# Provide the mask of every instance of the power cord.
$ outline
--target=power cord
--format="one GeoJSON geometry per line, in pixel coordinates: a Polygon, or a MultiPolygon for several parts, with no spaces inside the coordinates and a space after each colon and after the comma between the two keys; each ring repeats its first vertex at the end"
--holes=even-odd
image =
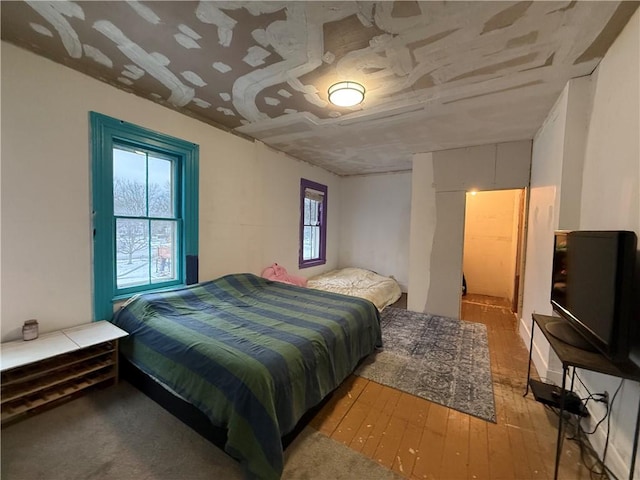
{"type": "MultiPolygon", "coordinates": [[[[581,426],[582,432],[586,435],[591,435],[595,433],[604,420],[608,418],[610,413],[610,406],[608,403],[606,406],[606,411],[602,418],[599,420],[593,428],[592,431],[588,432],[584,431],[581,426]]],[[[587,404],[585,401],[585,409],[587,404]]],[[[588,397],[587,401],[590,399],[588,397]]]]}
{"type": "Polygon", "coordinates": [[[606,393],[592,393],[586,385],[579,376],[576,371],[575,367],[573,367],[573,373],[587,393],[589,399],[594,399],[595,401],[604,403],[607,402],[607,397],[606,393]]]}
{"type": "Polygon", "coordinates": [[[607,426],[607,431],[604,450],[603,453],[603,457],[602,461],[603,465],[605,464],[608,448],[609,443],[610,425],[610,410],[622,386],[624,379],[621,380],[617,388],[612,397],[610,404],[608,405],[607,426]]]}
{"type": "MultiPolygon", "coordinates": [[[[575,441],[578,445],[580,452],[580,458],[582,463],[589,472],[589,475],[592,480],[608,480],[610,477],[605,472],[604,467],[599,459],[597,454],[587,440],[583,430],[580,425],[580,419],[577,419],[577,415],[565,411],[567,428],[573,428],[575,433],[571,436],[567,436],[568,440],[575,441]]],[[[547,406],[552,412],[559,416],[559,409],[551,406],[547,406]]]]}
{"type": "MultiPolygon", "coordinates": [[[[581,453],[581,460],[590,473],[590,477],[593,479],[593,474],[598,475],[598,479],[607,478],[617,480],[616,476],[605,464],[609,445],[610,429],[611,412],[616,398],[625,379],[621,379],[620,383],[617,388],[612,397],[611,402],[607,404],[607,410],[605,414],[590,432],[585,432],[582,427],[581,423],[581,419],[578,419],[576,433],[573,438],[568,438],[578,442],[581,453]],[[586,436],[594,434],[605,419],[607,420],[607,431],[603,453],[601,461],[598,457],[597,453],[588,441],[586,436]],[[584,450],[588,450],[591,456],[597,460],[589,466],[584,457],[584,450]],[[599,467],[598,471],[595,467],[599,467]]],[[[607,397],[603,394],[596,394],[603,398],[607,397]]]]}
{"type": "MultiPolygon", "coordinates": [[[[581,422],[582,418],[577,415],[565,411],[568,416],[567,422],[574,427],[575,431],[574,435],[566,438],[577,442],[580,449],[581,458],[582,462],[590,473],[590,478],[618,480],[616,476],[605,464],[608,451],[610,432],[611,411],[617,396],[625,379],[621,380],[609,403],[605,393],[592,393],[576,373],[576,376],[589,395],[581,399],[584,403],[584,407],[586,408],[590,400],[606,403],[606,411],[604,415],[596,424],[591,431],[587,432],[582,428],[581,422]],[[605,419],[607,422],[607,431],[603,453],[601,461],[597,453],[593,448],[587,439],[587,435],[593,435],[605,419]],[[595,460],[589,465],[590,462],[585,458],[585,452],[589,453],[590,457],[595,460]],[[575,415],[578,421],[571,422],[575,415]]],[[[559,416],[559,411],[556,407],[546,406],[552,411],[559,416]]]]}
{"type": "Polygon", "coordinates": [[[581,384],[583,388],[587,391],[588,395],[590,396],[592,395],[590,390],[589,389],[581,379],[578,375],[574,366],[573,368],[573,373],[578,380],[581,384]]]}
{"type": "Polygon", "coordinates": [[[592,480],[598,479],[599,480],[605,479],[614,480],[618,480],[616,476],[606,467],[598,457],[597,453],[589,443],[584,433],[578,425],[576,425],[577,429],[575,440],[577,442],[580,449],[581,460],[583,464],[587,469],[592,480]]]}

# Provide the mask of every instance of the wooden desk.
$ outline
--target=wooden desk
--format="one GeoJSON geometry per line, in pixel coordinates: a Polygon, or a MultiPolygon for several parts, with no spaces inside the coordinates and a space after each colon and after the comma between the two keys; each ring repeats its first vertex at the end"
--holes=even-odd
{"type": "MultiPolygon", "coordinates": [[[[562,447],[566,391],[566,380],[569,367],[580,368],[617,377],[640,382],[640,367],[630,362],[623,364],[615,364],[599,353],[586,351],[572,346],[558,339],[550,334],[546,327],[549,322],[561,320],[557,317],[542,315],[533,313],[532,317],[531,336],[529,352],[529,359],[525,397],[529,390],[534,330],[536,323],[544,335],[550,346],[561,361],[563,370],[560,400],[560,410],[554,475],[554,479],[557,479],[560,456],[562,447]]],[[[633,479],[640,426],[640,399],[639,401],[630,469],[629,474],[629,479],[633,479]]]]}

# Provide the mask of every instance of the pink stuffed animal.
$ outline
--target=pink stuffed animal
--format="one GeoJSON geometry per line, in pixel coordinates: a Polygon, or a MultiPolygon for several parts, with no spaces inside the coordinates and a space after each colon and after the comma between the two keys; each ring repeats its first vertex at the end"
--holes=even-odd
{"type": "Polygon", "coordinates": [[[264,278],[271,280],[289,284],[305,287],[307,283],[307,279],[303,277],[288,274],[286,269],[276,263],[275,263],[268,267],[265,268],[261,275],[264,278]]]}

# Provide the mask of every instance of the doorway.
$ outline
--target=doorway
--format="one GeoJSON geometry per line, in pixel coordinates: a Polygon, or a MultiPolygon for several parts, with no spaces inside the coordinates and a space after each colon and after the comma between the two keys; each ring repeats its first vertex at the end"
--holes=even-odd
{"type": "Polygon", "coordinates": [[[472,192],[466,193],[463,253],[463,300],[507,308],[517,314],[521,300],[521,280],[525,198],[525,189],[472,192]]]}

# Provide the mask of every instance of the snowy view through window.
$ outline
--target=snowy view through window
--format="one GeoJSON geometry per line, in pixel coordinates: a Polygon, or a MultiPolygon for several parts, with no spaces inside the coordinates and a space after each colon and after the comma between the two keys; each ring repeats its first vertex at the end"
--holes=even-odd
{"type": "Polygon", "coordinates": [[[303,235],[303,260],[316,259],[320,257],[320,208],[321,202],[313,200],[309,198],[304,198],[304,222],[303,226],[304,230],[303,235]]]}
{"type": "Polygon", "coordinates": [[[175,194],[174,161],[151,152],[131,149],[125,146],[118,146],[113,149],[113,198],[115,225],[116,269],[116,284],[118,289],[154,284],[175,280],[179,271],[178,258],[178,219],[176,215],[175,194]]]}

